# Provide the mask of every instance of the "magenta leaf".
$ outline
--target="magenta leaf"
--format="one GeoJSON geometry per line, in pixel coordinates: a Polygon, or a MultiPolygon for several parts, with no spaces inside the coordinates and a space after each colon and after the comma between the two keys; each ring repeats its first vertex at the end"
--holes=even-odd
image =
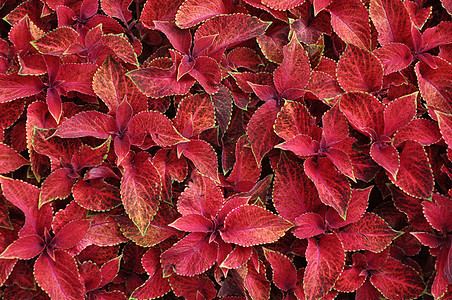
{"type": "Polygon", "coordinates": [[[267,260],[269,261],[273,271],[273,281],[278,288],[285,291],[295,288],[297,280],[297,273],[295,267],[291,261],[287,257],[280,253],[275,251],[264,249],[264,253],[267,260]]]}

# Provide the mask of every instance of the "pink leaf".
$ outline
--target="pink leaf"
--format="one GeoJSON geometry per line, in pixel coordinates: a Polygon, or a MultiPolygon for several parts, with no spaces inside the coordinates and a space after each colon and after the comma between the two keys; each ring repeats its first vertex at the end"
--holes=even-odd
{"type": "Polygon", "coordinates": [[[128,22],[132,18],[132,14],[130,10],[128,8],[132,2],[132,0],[117,0],[113,1],[109,0],[101,0],[101,5],[102,9],[108,16],[117,18],[124,22],[124,23],[128,22]]]}
{"type": "Polygon", "coordinates": [[[341,229],[337,234],[338,237],[343,244],[344,250],[348,251],[367,250],[374,252],[380,252],[386,248],[391,243],[393,239],[399,235],[397,232],[390,228],[384,220],[375,214],[369,213],[365,213],[363,217],[356,222],[349,225],[341,229]]]}
{"type": "Polygon", "coordinates": [[[283,217],[293,223],[297,217],[309,211],[319,211],[323,205],[320,200],[314,184],[312,182],[306,175],[304,171],[303,166],[294,162],[283,155],[277,167],[273,189],[273,203],[278,213],[283,217]]]}
{"type": "Polygon", "coordinates": [[[238,245],[246,247],[261,244],[274,242],[284,235],[285,232],[293,226],[292,224],[281,217],[274,214],[260,207],[252,205],[245,205],[237,208],[228,214],[224,222],[224,227],[221,233],[223,240],[228,243],[234,243],[238,245]]]}
{"type": "Polygon", "coordinates": [[[177,229],[181,231],[192,232],[204,232],[206,233],[213,229],[213,222],[201,215],[195,214],[186,215],[179,218],[174,222],[168,225],[169,226],[177,229]]]}
{"type": "Polygon", "coordinates": [[[288,140],[283,143],[276,145],[276,148],[278,148],[290,151],[301,157],[306,157],[315,155],[319,150],[319,144],[317,141],[313,141],[311,137],[303,134],[299,134],[292,138],[293,139],[288,140]]]}
{"type": "Polygon", "coordinates": [[[345,259],[345,255],[340,240],[333,234],[328,234],[326,235],[322,235],[318,241],[313,238],[308,239],[308,246],[306,250],[306,259],[308,263],[304,275],[303,286],[306,297],[307,300],[318,299],[324,296],[331,290],[344,267],[345,259]]]}
{"type": "Polygon", "coordinates": [[[334,208],[344,220],[345,219],[351,195],[350,184],[345,176],[338,172],[329,159],[322,157],[316,157],[318,162],[314,162],[313,158],[307,159],[304,164],[304,168],[307,176],[313,181],[317,189],[321,201],[325,204],[334,208]]]}
{"type": "Polygon", "coordinates": [[[306,1],[304,0],[285,0],[281,1],[269,0],[264,0],[261,2],[272,9],[279,10],[281,10],[282,11],[291,9],[304,3],[306,1]]]}
{"type": "Polygon", "coordinates": [[[39,197],[39,207],[55,199],[65,199],[71,194],[72,188],[75,182],[75,178],[70,177],[74,172],[68,168],[60,168],[49,175],[43,182],[41,191],[39,197]]]}
{"type": "Polygon", "coordinates": [[[443,233],[451,231],[452,227],[452,222],[450,221],[452,216],[452,209],[451,199],[442,195],[438,194],[433,194],[433,202],[427,201],[423,201],[422,203],[424,214],[426,218],[433,228],[443,233]]]}
{"type": "Polygon", "coordinates": [[[36,261],[34,267],[34,275],[38,284],[51,298],[60,299],[82,299],[85,294],[85,289],[83,284],[74,258],[63,250],[54,250],[55,260],[52,260],[48,255],[42,254],[36,261]]]}

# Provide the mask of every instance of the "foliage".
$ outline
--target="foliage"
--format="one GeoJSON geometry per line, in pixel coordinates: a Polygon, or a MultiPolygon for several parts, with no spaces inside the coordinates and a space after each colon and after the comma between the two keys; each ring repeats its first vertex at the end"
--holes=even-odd
{"type": "Polygon", "coordinates": [[[177,0],[173,1],[141,0],[0,0],[0,284],[1,299],[190,299],[410,299],[452,299],[452,0],[177,0]]]}

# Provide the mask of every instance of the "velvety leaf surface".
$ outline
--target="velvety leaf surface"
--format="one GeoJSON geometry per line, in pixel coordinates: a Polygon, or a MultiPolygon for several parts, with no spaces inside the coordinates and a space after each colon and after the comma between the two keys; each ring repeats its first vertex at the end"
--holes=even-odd
{"type": "Polygon", "coordinates": [[[79,34],[73,29],[69,27],[61,27],[50,32],[41,38],[37,40],[32,43],[35,48],[41,53],[49,55],[54,55],[59,56],[63,55],[66,50],[73,44],[78,40],[79,34]]]}
{"type": "Polygon", "coordinates": [[[345,251],[368,250],[374,252],[380,252],[386,248],[391,243],[393,239],[399,235],[397,232],[390,228],[384,220],[375,214],[369,213],[365,213],[361,219],[341,229],[337,234],[343,245],[345,251]]]}
{"type": "Polygon", "coordinates": [[[197,0],[184,1],[184,2],[179,8],[176,15],[176,25],[182,28],[188,28],[198,24],[205,20],[206,20],[217,15],[229,13],[228,4],[221,0],[209,1],[209,2],[197,0]]]}
{"type": "Polygon", "coordinates": [[[230,243],[234,243],[245,247],[255,245],[274,242],[284,235],[285,231],[291,228],[292,224],[281,217],[274,214],[262,208],[252,205],[244,205],[235,209],[227,215],[224,224],[224,228],[221,232],[224,241],[230,243]]]}
{"type": "Polygon", "coordinates": [[[38,77],[32,76],[22,76],[15,74],[6,75],[0,74],[0,94],[1,96],[0,103],[11,101],[16,99],[31,96],[37,94],[44,88],[42,81],[38,77]]]}
{"type": "Polygon", "coordinates": [[[308,263],[305,272],[303,282],[303,286],[306,297],[306,299],[318,299],[326,295],[331,290],[344,267],[345,259],[345,255],[342,249],[342,245],[339,239],[333,234],[326,234],[328,235],[323,235],[317,240],[313,238],[308,239],[308,246],[306,250],[306,259],[308,263]]]}
{"type": "Polygon", "coordinates": [[[373,53],[381,62],[383,66],[384,72],[384,76],[401,70],[405,68],[412,62],[413,58],[410,48],[404,44],[400,43],[389,43],[380,48],[376,49],[373,53]]]}
{"type": "Polygon", "coordinates": [[[62,168],[53,172],[44,180],[39,197],[39,207],[55,199],[65,199],[71,194],[72,188],[75,182],[75,179],[70,177],[71,174],[73,174],[73,171],[67,168],[62,168]]]}
{"type": "Polygon", "coordinates": [[[44,250],[44,242],[42,238],[37,235],[30,235],[18,239],[12,243],[1,253],[0,258],[3,259],[10,259],[14,258],[21,259],[25,259],[25,260],[33,258],[39,254],[44,250]]]}
{"type": "Polygon", "coordinates": [[[73,138],[86,136],[90,136],[98,138],[105,139],[109,137],[111,133],[117,131],[117,127],[114,118],[108,115],[100,113],[96,111],[90,111],[81,113],[63,122],[58,128],[54,135],[59,136],[65,138],[73,138]]]}
{"type": "Polygon", "coordinates": [[[78,180],[76,184],[73,187],[72,192],[74,199],[78,204],[86,209],[90,210],[99,211],[104,211],[109,210],[121,204],[120,191],[116,186],[107,183],[102,179],[95,179],[90,181],[84,180],[78,180]]]}
{"type": "Polygon", "coordinates": [[[211,145],[204,141],[200,140],[193,140],[186,144],[186,147],[183,151],[183,155],[187,158],[192,161],[195,166],[201,174],[210,178],[216,181],[219,181],[217,172],[218,168],[217,156],[215,151],[211,145]]]}
{"type": "Polygon", "coordinates": [[[82,299],[85,292],[84,284],[83,286],[74,258],[63,250],[55,250],[54,254],[56,260],[52,260],[48,255],[44,254],[42,255],[36,260],[34,268],[34,273],[36,281],[39,285],[51,298],[62,299],[82,299]]]}
{"type": "Polygon", "coordinates": [[[316,213],[308,212],[296,218],[295,223],[296,228],[292,231],[295,236],[301,239],[305,239],[316,236],[322,234],[326,231],[325,228],[325,222],[322,216],[316,213]]]}

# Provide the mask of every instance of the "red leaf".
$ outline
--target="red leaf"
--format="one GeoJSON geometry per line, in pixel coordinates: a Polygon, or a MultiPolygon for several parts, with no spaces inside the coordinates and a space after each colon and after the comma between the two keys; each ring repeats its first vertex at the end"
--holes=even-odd
{"type": "Polygon", "coordinates": [[[389,257],[385,264],[381,267],[377,273],[371,276],[370,281],[383,295],[389,299],[413,299],[418,297],[423,292],[425,287],[422,279],[418,273],[413,268],[404,265],[397,260],[391,257],[389,257]]]}
{"type": "Polygon", "coordinates": [[[446,233],[452,230],[452,222],[449,220],[452,220],[452,203],[451,199],[442,195],[438,194],[433,194],[433,202],[427,201],[423,201],[422,204],[425,217],[433,228],[443,233],[446,233]]]}
{"type": "Polygon", "coordinates": [[[313,71],[311,74],[310,80],[305,88],[323,101],[328,103],[337,96],[342,94],[343,92],[337,81],[335,77],[323,72],[317,71],[313,71]]]}
{"type": "Polygon", "coordinates": [[[327,294],[331,290],[344,267],[345,259],[345,255],[340,240],[333,234],[327,234],[321,236],[319,240],[312,238],[308,239],[308,246],[306,250],[306,259],[308,263],[305,272],[303,282],[303,286],[306,297],[306,299],[319,299],[327,294]]]}
{"type": "Polygon", "coordinates": [[[60,27],[52,31],[51,31],[44,36],[30,43],[41,53],[48,55],[62,56],[69,47],[77,42],[79,35],[76,30],[69,27],[60,27]]]}
{"type": "Polygon", "coordinates": [[[296,218],[295,222],[295,226],[296,226],[292,232],[297,238],[304,239],[316,236],[325,233],[326,231],[324,218],[318,214],[312,212],[308,212],[296,218]]]}
{"type": "Polygon", "coordinates": [[[140,21],[146,28],[153,29],[154,27],[154,21],[163,21],[174,22],[176,13],[178,9],[181,5],[183,1],[181,0],[167,2],[163,2],[159,0],[147,0],[141,13],[140,21]]]}
{"type": "Polygon", "coordinates": [[[221,233],[223,240],[228,243],[234,243],[238,245],[247,247],[250,246],[274,242],[284,235],[285,232],[293,226],[291,223],[276,215],[260,207],[252,205],[244,205],[235,209],[228,214],[224,222],[224,227],[221,233]]]}
{"type": "Polygon", "coordinates": [[[192,140],[186,144],[186,147],[183,151],[183,155],[191,161],[202,175],[206,176],[218,182],[218,165],[217,156],[215,151],[211,145],[206,142],[202,140],[192,140]]]}
{"type": "Polygon", "coordinates": [[[392,182],[409,195],[422,198],[429,198],[432,194],[434,182],[431,166],[427,155],[422,145],[414,141],[406,141],[400,154],[400,166],[396,180],[390,174],[388,175],[392,182]]]}
{"type": "Polygon", "coordinates": [[[221,264],[220,266],[221,268],[232,269],[236,269],[248,262],[252,255],[252,252],[253,248],[249,247],[243,247],[236,245],[234,249],[230,252],[221,264]]]}
{"type": "Polygon", "coordinates": [[[94,75],[92,87],[97,96],[108,106],[110,112],[115,112],[120,103],[126,98],[128,103],[132,106],[134,113],[147,109],[147,98],[141,93],[140,93],[136,87],[126,75],[125,77],[126,70],[111,56],[107,56],[106,60],[102,64],[94,75]]]}
{"type": "Polygon", "coordinates": [[[446,21],[440,23],[434,27],[427,28],[422,35],[422,53],[442,45],[452,44],[452,36],[451,32],[452,28],[452,22],[446,21]]]}
{"type": "Polygon", "coordinates": [[[76,184],[73,187],[72,192],[74,199],[79,205],[88,210],[100,211],[104,211],[109,210],[121,204],[120,191],[116,186],[107,183],[102,179],[94,179],[90,180],[78,180],[76,184]]]}
{"type": "Polygon", "coordinates": [[[162,267],[165,274],[169,274],[173,271],[177,274],[187,276],[191,276],[201,274],[213,266],[217,257],[218,245],[214,242],[209,243],[209,238],[208,234],[200,232],[195,232],[188,235],[162,254],[161,257],[162,267]]]}
{"type": "Polygon", "coordinates": [[[151,248],[142,256],[142,264],[149,276],[148,280],[141,286],[139,287],[133,292],[132,297],[136,299],[150,299],[160,297],[168,293],[171,289],[167,278],[163,278],[163,273],[160,264],[160,252],[158,248],[151,248]]]}
{"type": "Polygon", "coordinates": [[[36,261],[34,267],[34,275],[38,284],[51,298],[60,299],[82,299],[85,294],[85,289],[83,284],[74,258],[66,252],[62,250],[54,250],[55,260],[52,260],[47,254],[42,254],[36,261]]]}
{"type": "Polygon", "coordinates": [[[255,50],[245,47],[236,47],[227,54],[227,60],[230,66],[233,70],[237,70],[239,68],[245,68],[251,71],[258,72],[259,66],[263,65],[262,61],[260,57],[255,50]]]}
{"type": "Polygon", "coordinates": [[[74,138],[87,136],[91,136],[97,138],[103,139],[107,139],[110,135],[118,130],[116,124],[115,119],[108,115],[95,111],[89,111],[80,113],[71,118],[64,121],[58,128],[54,135],[59,136],[65,138],[74,138]]]}
{"type": "Polygon", "coordinates": [[[269,299],[270,293],[271,284],[266,277],[266,271],[264,265],[259,259],[254,265],[250,260],[246,267],[244,276],[242,274],[244,281],[244,285],[246,289],[249,293],[252,299],[269,299]]]}
{"type": "Polygon", "coordinates": [[[203,88],[207,93],[212,94],[217,93],[219,88],[218,86],[221,80],[221,71],[218,64],[214,59],[207,56],[200,56],[195,59],[193,67],[189,72],[190,76],[196,79],[203,88]]]}
{"type": "Polygon", "coordinates": [[[19,154],[13,149],[8,146],[8,145],[1,143],[0,144],[0,174],[8,173],[14,171],[24,165],[28,165],[28,161],[19,154]]]}
{"type": "Polygon", "coordinates": [[[177,81],[177,73],[175,69],[175,65],[168,69],[164,69],[153,67],[146,69],[141,69],[133,70],[126,74],[138,88],[142,93],[149,97],[159,98],[160,97],[175,95],[182,95],[186,94],[195,82],[194,78],[186,76],[177,81]]]}
{"type": "Polygon", "coordinates": [[[216,290],[214,285],[207,275],[203,274],[202,275],[191,277],[180,276],[174,275],[169,278],[170,284],[173,291],[175,295],[179,297],[183,297],[186,299],[204,299],[209,300],[213,299],[216,295],[216,290]]]}
{"type": "Polygon", "coordinates": [[[413,60],[410,48],[404,44],[400,43],[389,43],[380,48],[376,49],[373,53],[381,62],[383,66],[384,72],[384,76],[404,69],[410,65],[413,60]]]}
{"type": "Polygon", "coordinates": [[[117,18],[126,23],[132,18],[132,14],[130,10],[128,8],[132,2],[132,0],[117,0],[113,1],[109,0],[101,0],[101,5],[102,9],[108,16],[117,18]]]}
{"type": "Polygon", "coordinates": [[[304,172],[303,166],[294,162],[283,155],[275,172],[275,180],[273,190],[273,203],[278,213],[283,217],[291,222],[295,222],[296,218],[304,213],[312,211],[319,211],[323,205],[320,201],[314,184],[309,179],[304,172]]]}
{"type": "Polygon", "coordinates": [[[349,92],[341,96],[340,103],[340,108],[347,118],[351,125],[361,132],[375,139],[382,134],[384,125],[383,122],[383,118],[384,105],[376,98],[370,94],[359,92],[349,92]]]}
{"type": "Polygon", "coordinates": [[[356,222],[362,217],[365,212],[367,208],[370,195],[373,186],[363,189],[353,189],[349,205],[347,212],[346,220],[342,219],[336,211],[331,209],[328,210],[325,215],[325,219],[328,223],[331,228],[340,228],[345,226],[356,222]]]}
{"type": "Polygon", "coordinates": [[[285,0],[281,1],[269,0],[263,0],[262,3],[274,10],[280,10],[282,11],[291,9],[304,3],[306,1],[304,0],[285,0]]]}
{"type": "Polygon", "coordinates": [[[82,239],[88,231],[90,227],[90,222],[87,220],[76,220],[68,223],[57,232],[52,240],[56,248],[61,249],[68,249],[73,247],[82,240],[82,239]]]}
{"type": "Polygon", "coordinates": [[[363,276],[361,273],[367,266],[366,257],[361,253],[355,253],[352,255],[353,265],[351,266],[346,266],[343,272],[342,272],[335,285],[335,289],[342,292],[351,292],[355,291],[364,284],[367,279],[367,276],[363,276]]]}
{"type": "Polygon", "coordinates": [[[338,62],[337,75],[338,82],[345,91],[360,91],[372,93],[373,92],[377,92],[381,90],[383,82],[383,66],[377,57],[372,53],[352,45],[349,45],[344,53],[338,62]]]}
{"type": "Polygon", "coordinates": [[[297,280],[297,273],[294,264],[284,255],[278,252],[266,249],[264,249],[264,253],[267,260],[269,261],[273,271],[273,276],[272,280],[279,289],[286,292],[295,287],[297,280]]]}
{"type": "Polygon", "coordinates": [[[399,234],[388,226],[386,222],[383,219],[376,215],[371,213],[365,213],[361,219],[341,229],[337,234],[338,237],[342,243],[345,251],[349,251],[368,250],[374,252],[380,252],[386,248],[399,234]]]}
{"type": "Polygon", "coordinates": [[[392,42],[401,43],[410,46],[412,45],[411,34],[411,22],[407,11],[402,1],[398,0],[393,1],[391,0],[371,0],[370,5],[369,12],[373,22],[378,32],[378,40],[383,46],[392,42]]]}
{"type": "Polygon", "coordinates": [[[76,180],[76,179],[70,176],[74,174],[73,170],[66,168],[61,168],[51,173],[45,180],[44,179],[39,197],[39,207],[56,199],[65,199],[71,194],[72,188],[76,180]]]}
{"type": "Polygon", "coordinates": [[[212,221],[199,214],[192,214],[190,215],[186,215],[179,218],[172,223],[168,225],[181,231],[192,232],[202,232],[207,233],[212,230],[214,225],[212,221]]]}
{"type": "Polygon", "coordinates": [[[304,164],[304,169],[307,175],[314,183],[317,189],[321,201],[325,204],[334,208],[344,220],[345,219],[351,195],[350,183],[345,176],[338,172],[334,166],[328,158],[321,157],[317,157],[317,162],[314,162],[313,158],[307,159],[304,164]]]}
{"type": "Polygon", "coordinates": [[[0,74],[0,103],[8,102],[16,99],[31,96],[40,93],[44,87],[42,81],[39,77],[33,76],[22,76],[15,74],[6,75],[0,74]]]}
{"type": "Polygon", "coordinates": [[[127,38],[120,34],[116,35],[114,34],[109,34],[107,35],[103,35],[102,39],[100,43],[101,43],[111,49],[114,53],[114,54],[125,62],[133,65],[138,66],[137,54],[130,43],[127,38]]]}
{"type": "Polygon", "coordinates": [[[220,14],[227,14],[231,12],[228,6],[228,1],[219,0],[206,2],[197,0],[188,0],[183,3],[179,8],[176,15],[176,25],[182,28],[187,28],[195,26],[203,21],[220,14]]]}
{"type": "Polygon", "coordinates": [[[438,123],[442,136],[444,140],[451,149],[452,147],[452,116],[438,111],[435,111],[437,119],[438,119],[438,123]]]}
{"type": "Polygon", "coordinates": [[[203,37],[217,35],[214,41],[210,47],[204,51],[202,55],[210,56],[215,55],[219,56],[223,50],[232,45],[254,38],[263,34],[269,26],[270,24],[255,17],[243,14],[235,14],[231,15],[224,15],[216,16],[208,20],[197,29],[194,39],[194,45],[203,37]]]}
{"type": "Polygon", "coordinates": [[[200,133],[215,126],[215,119],[214,110],[209,96],[205,94],[196,94],[184,98],[179,104],[176,116],[173,120],[174,127],[186,138],[198,138],[200,133]]]}
{"type": "MultiPolygon", "coordinates": [[[[309,81],[310,73],[310,68],[309,59],[306,52],[303,47],[299,42],[297,38],[293,38],[283,49],[284,60],[281,64],[274,72],[274,83],[277,90],[280,94],[284,94],[284,92],[290,89],[303,89],[309,81]]],[[[291,101],[296,99],[287,99],[291,101]]]]}
{"type": "Polygon", "coordinates": [[[9,245],[0,255],[0,259],[10,259],[14,258],[23,259],[27,260],[33,258],[42,252],[45,248],[45,242],[40,236],[36,235],[31,235],[23,237],[18,239],[9,245]]]}
{"type": "Polygon", "coordinates": [[[303,134],[311,136],[315,140],[320,140],[320,135],[321,129],[315,125],[316,121],[314,117],[312,117],[307,109],[304,105],[299,102],[289,101],[285,101],[285,104],[278,114],[274,127],[274,131],[275,131],[277,135],[286,140],[290,140],[299,134],[303,134]]]}
{"type": "Polygon", "coordinates": [[[290,151],[301,157],[307,157],[315,155],[319,150],[320,145],[317,141],[313,141],[311,137],[303,134],[299,134],[291,139],[284,142],[275,146],[278,148],[290,151]]]}
{"type": "Polygon", "coordinates": [[[279,138],[273,130],[273,125],[276,119],[279,110],[275,103],[276,102],[271,101],[264,104],[254,113],[249,122],[247,128],[247,133],[251,146],[253,152],[255,156],[257,163],[260,164],[262,160],[266,153],[272,149],[278,142],[279,138]]]}
{"type": "Polygon", "coordinates": [[[358,0],[351,1],[334,1],[327,7],[331,15],[331,24],[334,30],[344,41],[365,49],[370,49],[370,43],[371,39],[370,36],[369,15],[366,8],[362,2],[358,0]]]}
{"type": "Polygon", "coordinates": [[[144,235],[153,217],[157,212],[159,205],[161,193],[161,179],[157,170],[149,159],[148,153],[140,152],[132,158],[130,153],[125,159],[130,161],[125,162],[126,167],[121,182],[121,198],[126,212],[132,221],[136,224],[142,235],[144,235]]]}
{"type": "Polygon", "coordinates": [[[183,215],[198,214],[205,216],[207,219],[211,219],[215,217],[223,206],[224,201],[222,191],[213,180],[206,176],[196,173],[192,182],[188,182],[188,186],[180,196],[177,203],[177,209],[179,213],[183,215]]]}
{"type": "Polygon", "coordinates": [[[452,110],[452,95],[448,89],[452,84],[452,64],[438,57],[435,57],[436,69],[432,69],[426,64],[422,62],[418,62],[415,67],[415,70],[418,81],[420,91],[423,98],[424,98],[428,105],[435,109],[448,113],[452,110]]]}
{"type": "Polygon", "coordinates": [[[119,256],[108,261],[103,264],[101,268],[101,278],[100,287],[102,287],[111,282],[112,282],[117,275],[120,267],[120,263],[122,258],[122,255],[119,256]]]}
{"type": "Polygon", "coordinates": [[[396,132],[393,139],[396,146],[407,140],[412,140],[416,141],[425,146],[428,146],[437,143],[441,138],[441,134],[438,126],[441,121],[438,117],[438,123],[436,122],[421,118],[413,120],[406,126],[396,132]]]}
{"type": "Polygon", "coordinates": [[[410,123],[414,118],[416,114],[416,108],[417,100],[418,93],[416,92],[396,99],[389,104],[387,106],[384,113],[385,128],[384,133],[389,136],[393,134],[398,130],[404,127],[410,123]]]}
{"type": "Polygon", "coordinates": [[[393,145],[389,144],[383,144],[378,142],[371,145],[370,154],[373,160],[381,166],[390,173],[394,177],[396,177],[400,166],[400,161],[399,154],[397,150],[393,145]]]}

